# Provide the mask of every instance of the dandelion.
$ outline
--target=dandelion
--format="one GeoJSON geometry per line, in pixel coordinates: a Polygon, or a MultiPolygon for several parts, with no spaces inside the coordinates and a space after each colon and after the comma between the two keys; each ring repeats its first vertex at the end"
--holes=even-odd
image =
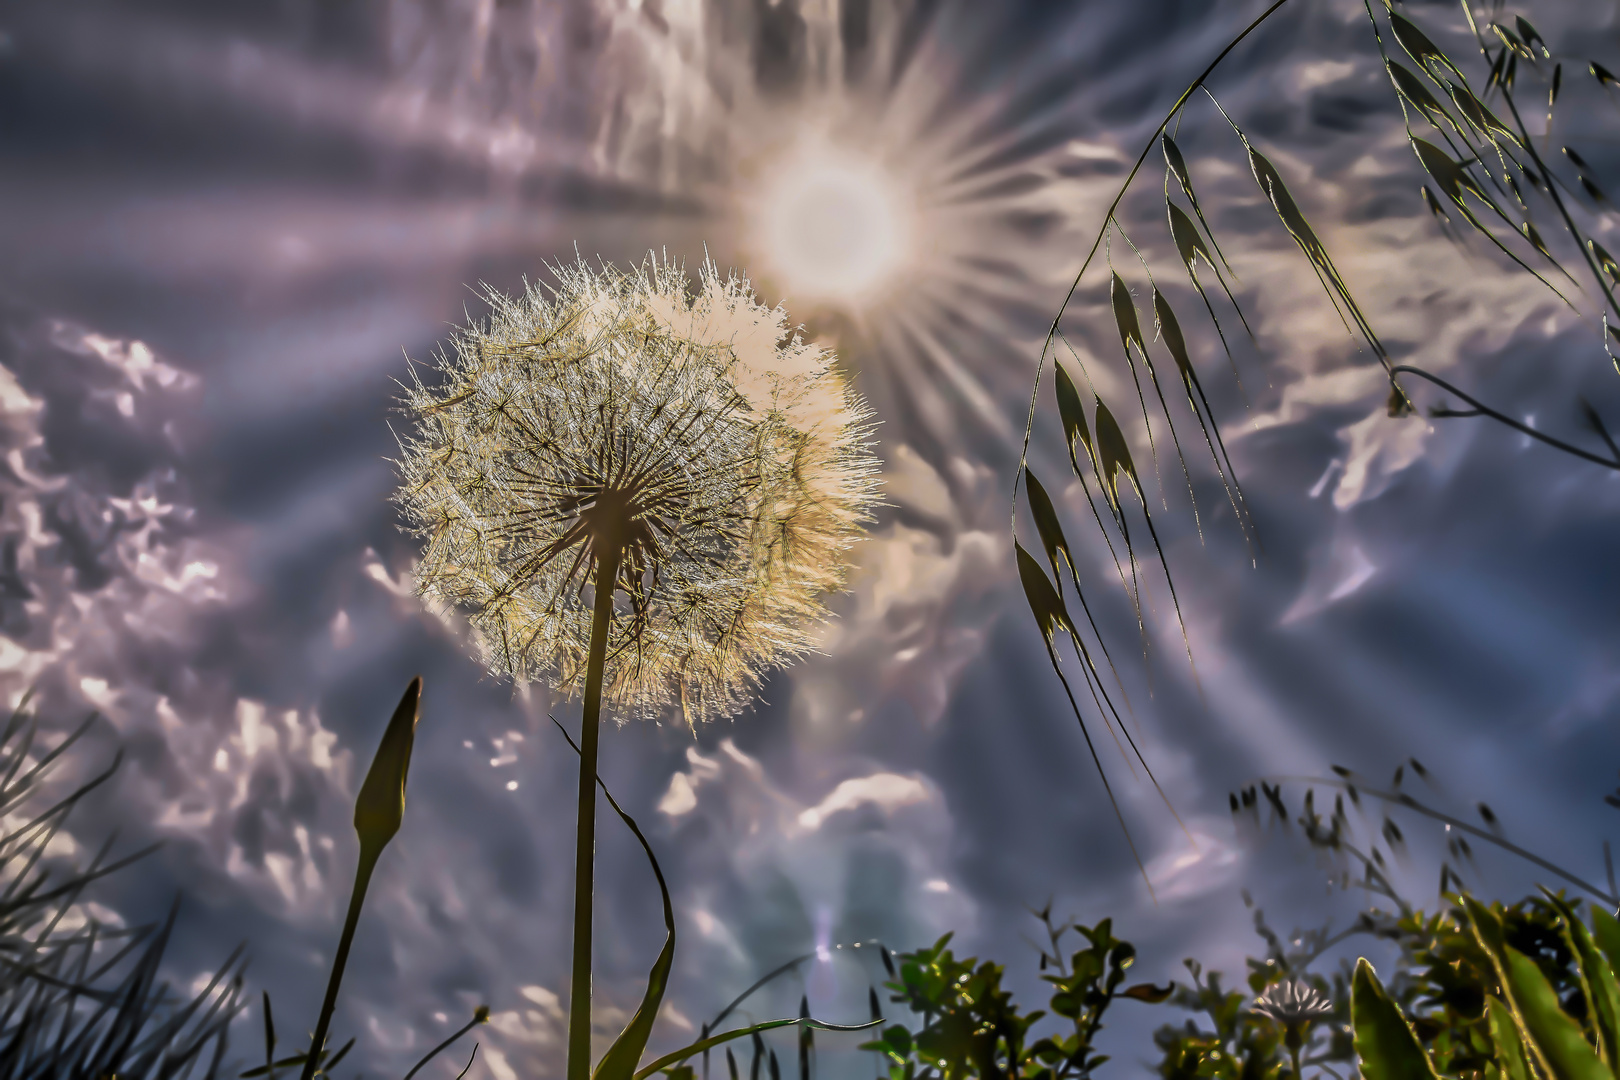
{"type": "Polygon", "coordinates": [[[1307,984],[1297,979],[1272,984],[1253,1002],[1252,1009],[1269,1018],[1283,1030],[1285,1044],[1291,1055],[1294,1077],[1300,1079],[1299,1053],[1306,1041],[1306,1033],[1315,1022],[1333,1014],[1333,1007],[1326,997],[1307,984]]]}
{"type": "Polygon", "coordinates": [[[675,707],[688,724],[735,715],[751,697],[763,673],[811,650],[825,595],[844,587],[850,551],[874,505],[878,466],[870,451],[871,415],[823,349],[786,330],[784,309],[760,306],[746,277],[720,275],[705,261],[693,295],[683,269],[650,259],[633,272],[577,265],[553,268],[557,285],[511,298],[486,287],[489,319],[457,333],[434,387],[415,377],[405,396],[417,432],[402,443],[398,505],[425,546],[416,577],[419,594],[468,615],[483,663],[494,673],[520,681],[540,680],[584,700],[580,771],[573,986],[568,1076],[588,1072],[590,917],[598,720],[604,701],[623,718],[656,717],[675,707]]]}

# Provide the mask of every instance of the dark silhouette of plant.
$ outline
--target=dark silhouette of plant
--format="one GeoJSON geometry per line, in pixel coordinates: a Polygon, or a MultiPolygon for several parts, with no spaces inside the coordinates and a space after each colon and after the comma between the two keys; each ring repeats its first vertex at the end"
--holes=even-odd
{"type": "Polygon", "coordinates": [[[1136,955],[1135,947],[1114,937],[1109,918],[1092,927],[1071,923],[1054,926],[1049,908],[1038,913],[1051,944],[1039,954],[1043,978],[1054,987],[1049,1003],[1050,1017],[1067,1021],[1070,1030],[1031,1038],[1031,1029],[1049,1013],[1042,1010],[1024,1013],[1001,985],[1003,966],[955,956],[948,947],[949,933],[931,946],[898,956],[898,975],[885,985],[893,992],[892,999],[922,1017],[922,1026],[915,1030],[898,1023],[885,1028],[881,1038],[863,1045],[886,1056],[893,1080],[956,1080],[1027,1077],[1031,1080],[1062,1080],[1089,1075],[1109,1058],[1096,1053],[1093,1043],[1108,1008],[1118,996],[1157,1004],[1170,996],[1172,988],[1143,983],[1119,989],[1136,955]],[[1059,941],[1071,930],[1087,943],[1066,957],[1059,941]]]}
{"type": "MultiPolygon", "coordinates": [[[[1213,95],[1207,82],[1234,48],[1290,2],[1277,0],[1234,37],[1187,87],[1146,142],[1105,213],[1086,257],[1046,334],[1032,389],[1011,515],[1021,583],[1098,769],[1103,774],[1079,699],[1061,669],[1056,637],[1068,636],[1087,692],[1110,730],[1119,717],[1095,656],[1101,654],[1121,695],[1125,691],[1083,589],[1071,539],[1027,461],[1048,359],[1055,369],[1055,406],[1072,472],[1081,481],[1090,512],[1080,527],[1102,534],[1142,631],[1144,573],[1155,563],[1181,623],[1181,607],[1150,504],[1168,511],[1168,488],[1159,459],[1168,442],[1184,476],[1195,523],[1203,532],[1187,451],[1203,442],[1253,558],[1260,540],[1173,307],[1181,276],[1199,298],[1229,359],[1232,345],[1209,289],[1212,276],[1242,327],[1249,325],[1227,280],[1231,272],[1175,135],[1201,91],[1235,136],[1248,171],[1309,266],[1348,333],[1364,345],[1389,379],[1388,413],[1393,420],[1415,414],[1414,385],[1421,380],[1466,403],[1465,410],[1433,403],[1431,418],[1487,418],[1587,463],[1620,471],[1620,448],[1597,409],[1582,399],[1580,415],[1601,444],[1588,449],[1536,429],[1420,366],[1396,363],[1336,262],[1270,157],[1213,95]],[[1108,267],[1109,305],[1136,401],[1105,402],[1087,363],[1062,332],[1063,318],[1100,251],[1108,267]],[[1164,158],[1164,211],[1168,234],[1155,245],[1133,239],[1117,212],[1155,148],[1164,158]],[[1052,577],[1017,539],[1019,494],[1024,493],[1052,577]],[[1151,343],[1127,278],[1136,276],[1139,263],[1155,330],[1151,343]],[[1138,464],[1125,429],[1139,412],[1152,461],[1138,464]],[[1176,257],[1155,276],[1154,257],[1171,247],[1176,257]],[[1060,341],[1079,374],[1078,381],[1059,361],[1060,341]],[[1183,436],[1190,415],[1202,437],[1183,436]],[[1113,264],[1115,238],[1129,254],[1113,264]]],[[[1609,68],[1595,60],[1555,54],[1524,15],[1508,20],[1499,1],[1477,17],[1471,0],[1460,0],[1479,53],[1479,64],[1447,54],[1418,24],[1419,16],[1388,1],[1378,10],[1366,3],[1369,27],[1402,115],[1409,147],[1429,181],[1415,192],[1452,239],[1453,218],[1574,310],[1576,305],[1537,266],[1550,267],[1571,286],[1594,289],[1597,310],[1589,313],[1608,360],[1620,369],[1609,348],[1609,315],[1620,317],[1620,263],[1595,237],[1611,206],[1591,166],[1577,148],[1565,146],[1554,161],[1539,151],[1522,115],[1521,97],[1528,92],[1545,101],[1549,134],[1564,85],[1564,65],[1579,60],[1605,92],[1615,82],[1609,68]],[[1574,257],[1585,267],[1586,287],[1563,265],[1574,257]],[[1539,213],[1556,223],[1545,235],[1533,220],[1539,213]],[[1464,67],[1482,68],[1471,81],[1464,67]]]]}
{"type": "MultiPolygon", "coordinates": [[[[128,927],[107,926],[78,907],[94,881],[128,867],[155,851],[158,844],[107,862],[114,841],[109,838],[86,867],[60,871],[46,853],[78,802],[110,779],[121,764],[121,753],[101,772],[0,838],[0,1078],[98,1078],[112,1075],[127,1080],[164,1080],[216,1076],[228,1044],[228,1027],[239,1011],[245,961],[241,946],[232,952],[203,990],[187,1000],[158,979],[158,971],[179,911],[178,899],[162,923],[128,927]]],[[[98,719],[93,715],[47,752],[36,749],[37,724],[23,699],[0,732],[0,814],[24,813],[43,779],[98,719]]]]}

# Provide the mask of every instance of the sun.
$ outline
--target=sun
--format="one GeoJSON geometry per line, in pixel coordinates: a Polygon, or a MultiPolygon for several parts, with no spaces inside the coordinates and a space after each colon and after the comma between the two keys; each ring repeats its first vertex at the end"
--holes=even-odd
{"type": "Polygon", "coordinates": [[[822,302],[856,309],[883,293],[907,260],[911,237],[909,205],[901,185],[877,160],[816,140],[806,140],[765,172],[750,206],[752,244],[765,276],[796,302],[822,302]]]}

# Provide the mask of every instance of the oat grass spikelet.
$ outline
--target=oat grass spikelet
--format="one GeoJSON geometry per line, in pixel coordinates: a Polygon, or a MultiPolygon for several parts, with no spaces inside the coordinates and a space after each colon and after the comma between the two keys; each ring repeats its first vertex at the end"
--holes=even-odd
{"type": "Polygon", "coordinates": [[[656,716],[676,704],[690,723],[736,714],[750,697],[762,673],[809,650],[826,594],[844,587],[849,550],[874,503],[878,467],[870,452],[871,415],[824,350],[787,329],[785,310],[759,305],[745,277],[724,278],[706,261],[692,294],[683,268],[650,258],[632,272],[580,263],[552,268],[557,283],[513,298],[484,287],[492,315],[457,334],[434,387],[415,377],[405,397],[418,429],[402,446],[398,503],[425,548],[417,574],[419,593],[468,613],[488,669],[520,681],[540,679],[573,696],[583,692],[598,569],[616,563],[614,604],[608,636],[603,700],[620,718],[656,716]]]}

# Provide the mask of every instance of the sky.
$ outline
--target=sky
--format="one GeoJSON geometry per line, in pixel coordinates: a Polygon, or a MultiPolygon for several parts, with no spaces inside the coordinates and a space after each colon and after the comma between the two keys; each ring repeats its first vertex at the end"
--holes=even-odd
{"type": "MultiPolygon", "coordinates": [[[[1162,579],[1148,578],[1149,654],[1064,454],[1047,361],[1029,459],[1057,502],[1133,707],[1127,721],[1186,830],[1085,714],[1155,893],[1149,896],[1018,587],[1009,521],[1024,419],[1043,339],[1128,169],[1186,83],[1262,8],[1256,2],[1079,4],[823,0],[381,0],[347,5],[13,0],[0,20],[0,697],[35,689],[41,727],[56,738],[94,709],[103,717],[54,782],[66,786],[124,751],[118,780],[76,810],[63,856],[163,839],[161,851],[99,887],[97,913],[135,924],[183,903],[165,971],[184,988],[247,942],[250,996],[269,990],[283,1032],[311,1029],[354,872],[353,795],[395,702],[413,674],[426,680],[404,824],[374,878],[335,1022],[357,1071],[397,1076],[485,1002],[494,1019],[424,1073],[452,1077],[480,1041],[471,1077],[560,1076],[568,963],[574,759],[547,717],[577,727],[579,706],[481,672],[463,620],[431,614],[412,593],[413,546],[392,504],[400,380],[479,310],[478,282],[511,292],[575,256],[629,265],[647,254],[736,268],[839,356],[876,412],[886,500],[815,656],[769,678],[754,710],[692,733],[675,721],[605,731],[602,775],[658,851],[678,913],[676,976],[652,1045],[672,1049],[759,975],[805,951],[822,954],[750,1004],[750,1013],[859,1021],[880,968],[856,940],[914,949],[952,931],[959,951],[995,959],[1030,1006],[1039,992],[1032,908],[1113,928],[1141,951],[1132,977],[1164,983],[1189,955],[1231,974],[1260,949],[1244,890],[1279,929],[1347,921],[1368,897],[1334,891],[1296,831],[1235,829],[1226,794],[1261,778],[1326,775],[1334,763],[1379,781],[1410,756],[1429,767],[1432,803],[1467,819],[1486,800],[1514,840],[1599,883],[1620,754],[1620,575],[1613,571],[1620,477],[1481,419],[1389,418],[1377,362],[1344,328],[1248,171],[1240,142],[1206,97],[1193,101],[1176,131],[1254,338],[1217,295],[1232,364],[1174,260],[1155,150],[1118,216],[1179,315],[1261,539],[1253,560],[1211,465],[1186,441],[1199,519],[1166,452],[1155,473],[1111,317],[1106,264],[1088,270],[1061,324],[1077,359],[1125,424],[1172,570],[1195,677],[1162,579]]],[[[1433,218],[1361,5],[1294,0],[1224,61],[1212,92],[1289,184],[1396,362],[1418,363],[1538,428],[1595,448],[1579,398],[1620,424],[1620,381],[1603,348],[1593,284],[1563,285],[1574,309],[1474,239],[1457,244],[1433,218]]],[[[598,856],[597,1012],[607,1026],[633,1008],[662,937],[656,886],[633,838],[604,817],[598,856]]],[[[1619,176],[1612,99],[1583,73],[1589,57],[1620,70],[1614,11],[1592,0],[1527,11],[1565,67],[1565,96],[1545,146],[1575,145],[1600,178],[1619,176]]],[[[1127,1001],[1102,1037],[1121,1077],[1149,1070],[1152,1028],[1181,1014],[1127,1001]]],[[[1433,905],[1443,834],[1403,817],[1412,850],[1394,871],[1415,903],[1433,905]]],[[[1518,898],[1547,875],[1483,852],[1467,879],[1483,894],[1518,898]]],[[[1413,1],[1404,10],[1457,55],[1475,57],[1458,7],[1413,1]]],[[[824,1076],[872,1074],[852,1035],[818,1040],[824,1076]]],[[[1148,274],[1117,232],[1105,252],[1148,318],[1148,274]]],[[[1613,211],[1576,199],[1582,226],[1619,251],[1613,211]]],[[[233,1055],[260,1055],[257,1014],[235,1029],[233,1055]]],[[[1543,235],[1558,233],[1551,209],[1531,199],[1543,235]]]]}

